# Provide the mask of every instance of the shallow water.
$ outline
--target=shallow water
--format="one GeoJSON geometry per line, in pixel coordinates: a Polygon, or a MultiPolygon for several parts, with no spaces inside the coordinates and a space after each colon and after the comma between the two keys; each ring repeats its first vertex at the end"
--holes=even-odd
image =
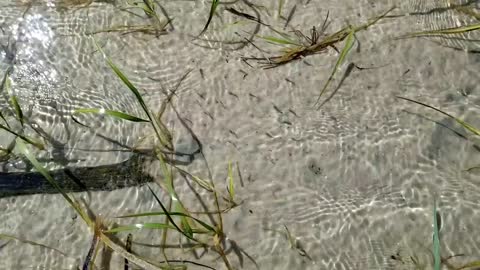
{"type": "MultiPolygon", "coordinates": [[[[172,90],[186,72],[190,72],[178,88],[174,103],[182,117],[201,142],[204,158],[199,154],[183,168],[206,179],[210,173],[223,191],[229,160],[239,165],[240,177],[236,171],[236,193],[242,204],[224,215],[228,246],[237,245],[245,254],[229,250],[228,256],[236,268],[257,269],[245,253],[254,260],[260,269],[415,269],[411,256],[416,255],[423,264],[431,265],[432,214],[434,197],[442,219],[442,255],[466,254],[450,261],[456,265],[479,258],[478,207],[480,184],[479,171],[466,169],[480,164],[479,140],[445,116],[395,97],[405,96],[437,107],[480,127],[480,56],[470,51],[480,50],[480,31],[473,31],[453,39],[391,39],[407,32],[458,26],[480,22],[476,17],[444,7],[463,4],[468,1],[369,1],[286,1],[282,13],[286,16],[296,2],[296,10],[289,25],[306,33],[315,25],[320,26],[329,11],[330,24],[326,32],[333,33],[349,23],[356,25],[378,15],[394,5],[398,7],[391,13],[412,15],[385,19],[365,31],[356,34],[357,42],[346,60],[368,69],[354,69],[320,111],[312,108],[338,57],[335,49],[272,69],[263,69],[254,62],[249,66],[240,60],[245,56],[262,56],[262,52],[243,42],[259,25],[252,23],[232,24],[239,19],[224,9],[230,7],[259,16],[265,22],[281,30],[285,22],[277,17],[278,1],[254,1],[262,7],[254,8],[245,1],[221,5],[202,41],[192,39],[203,29],[210,3],[202,1],[165,1],[162,6],[173,21],[165,35],[153,36],[140,33],[100,33],[93,35],[103,49],[141,91],[149,106],[157,110],[164,97],[164,89],[172,90]],[[298,248],[292,248],[285,236],[285,225],[297,240],[298,248]],[[228,44],[211,40],[232,41],[228,44]]],[[[151,147],[152,130],[145,124],[128,122],[92,114],[77,116],[90,129],[79,125],[70,118],[74,110],[87,107],[117,110],[145,118],[135,98],[110,69],[97,51],[90,33],[125,25],[138,25],[150,22],[140,10],[133,10],[137,15],[123,11],[125,3],[74,1],[0,1],[0,44],[6,48],[0,55],[1,73],[11,67],[12,88],[33,127],[42,129],[49,137],[47,150],[36,155],[49,168],[114,164],[132,157],[121,145],[151,147]]],[[[73,269],[81,265],[89,249],[92,236],[87,227],[58,194],[0,198],[0,232],[55,247],[65,254],[15,241],[0,240],[0,269],[73,269]]],[[[121,224],[114,216],[128,213],[160,210],[147,188],[143,187],[75,194],[96,214],[121,224]]],[[[134,233],[133,251],[150,258],[160,256],[161,232],[144,230],[134,233]]],[[[176,151],[193,153],[200,145],[170,110],[166,116],[168,126],[174,130],[176,151]]],[[[191,211],[203,211],[194,194],[183,178],[178,176],[177,191],[191,211]]],[[[118,254],[104,252],[96,263],[104,269],[123,269],[123,260],[118,254]]],[[[28,169],[28,164],[17,158],[4,163],[2,171],[20,171],[28,169]]],[[[211,251],[197,260],[218,269],[225,268],[211,251]]],[[[169,252],[171,258],[194,259],[191,253],[173,247],[169,252]]],[[[161,180],[159,169],[155,162],[145,162],[144,171],[161,180]]],[[[348,67],[345,63],[323,98],[330,96],[348,67]]],[[[265,50],[277,53],[280,48],[257,39],[255,44],[265,50]]],[[[13,140],[12,136],[0,132],[0,144],[4,148],[13,140]]],[[[259,35],[272,35],[265,27],[259,27],[259,35]]],[[[480,1],[470,1],[479,14],[480,1]]],[[[2,110],[8,106],[3,92],[2,110]]],[[[32,127],[26,126],[25,133],[34,134],[32,127]]],[[[150,185],[164,197],[160,188],[150,185]]],[[[13,119],[6,109],[7,120],[13,119]]]]}

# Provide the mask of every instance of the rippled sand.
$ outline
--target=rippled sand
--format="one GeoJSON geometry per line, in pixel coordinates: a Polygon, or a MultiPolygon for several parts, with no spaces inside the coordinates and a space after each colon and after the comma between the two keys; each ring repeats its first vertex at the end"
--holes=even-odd
{"type": "MultiPolygon", "coordinates": [[[[244,40],[258,25],[251,23],[232,24],[239,19],[225,10],[229,7],[251,14],[260,14],[262,21],[281,29],[285,22],[277,17],[277,1],[253,1],[265,7],[254,8],[245,1],[221,5],[203,39],[192,39],[203,29],[210,3],[201,1],[169,1],[163,6],[174,23],[166,35],[101,33],[94,36],[105,51],[141,91],[150,106],[156,109],[165,97],[162,89],[173,89],[185,73],[191,71],[178,88],[175,103],[182,117],[202,143],[205,160],[199,155],[185,168],[203,177],[208,177],[208,167],[223,191],[229,161],[238,162],[241,179],[236,172],[237,195],[242,204],[225,215],[225,229],[232,247],[228,255],[234,265],[248,269],[264,269],[415,269],[411,257],[416,254],[421,262],[430,263],[433,198],[437,200],[442,219],[442,255],[466,254],[452,263],[477,259],[480,242],[478,206],[480,186],[479,171],[465,172],[467,168],[480,164],[479,142],[451,120],[440,114],[394,97],[405,96],[433,105],[480,126],[480,56],[464,50],[479,50],[479,31],[464,35],[470,40],[420,39],[392,40],[396,36],[413,31],[451,27],[478,22],[473,16],[449,10],[431,14],[416,14],[466,1],[368,1],[286,1],[283,12],[285,16],[297,2],[290,26],[308,33],[313,25],[319,27],[329,11],[330,23],[327,33],[333,33],[348,24],[362,23],[395,5],[399,6],[392,14],[412,14],[407,16],[386,19],[365,31],[356,34],[357,42],[346,60],[368,69],[354,69],[328,102],[319,111],[312,108],[338,57],[334,49],[273,69],[262,69],[253,61],[249,67],[240,57],[264,55],[244,40]],[[285,225],[297,240],[297,248],[292,248],[285,236],[285,225]]],[[[153,132],[146,125],[90,115],[80,117],[93,128],[80,127],[69,117],[74,110],[84,107],[105,108],[143,116],[135,98],[107,66],[87,34],[126,24],[143,24],[146,19],[120,10],[123,3],[116,6],[106,2],[70,1],[0,1],[0,43],[15,54],[15,63],[9,53],[0,53],[1,75],[11,64],[13,87],[27,116],[51,137],[51,148],[39,155],[50,168],[65,166],[87,166],[117,163],[129,158],[131,154],[118,151],[118,143],[133,146],[153,132]]],[[[0,231],[57,248],[66,254],[14,241],[0,240],[0,269],[74,269],[82,264],[90,246],[92,234],[60,195],[40,195],[0,198],[0,231]]],[[[123,222],[109,218],[125,213],[160,210],[145,186],[113,191],[75,195],[84,199],[92,212],[114,222],[123,222]]],[[[160,231],[144,231],[134,233],[134,252],[150,258],[159,258],[160,231]]],[[[177,151],[191,151],[199,147],[173,113],[168,112],[168,125],[174,130],[177,151]]],[[[179,176],[177,190],[191,211],[202,209],[185,180],[179,176]]],[[[105,251],[97,261],[105,269],[123,269],[123,258],[105,251]]],[[[211,251],[199,260],[221,270],[222,264],[211,251]]],[[[2,170],[19,171],[26,166],[20,159],[3,166],[2,170]]],[[[332,94],[346,68],[345,63],[323,99],[332,94]]],[[[172,258],[194,258],[177,247],[170,250],[172,258]]],[[[271,52],[278,52],[278,47],[256,39],[255,44],[271,52]]],[[[155,177],[159,175],[156,163],[145,163],[145,171],[155,177]]],[[[0,145],[4,147],[14,138],[0,133],[0,145]]],[[[266,28],[260,27],[259,35],[272,35],[266,28]]],[[[127,234],[120,234],[122,242],[127,234]]]]}

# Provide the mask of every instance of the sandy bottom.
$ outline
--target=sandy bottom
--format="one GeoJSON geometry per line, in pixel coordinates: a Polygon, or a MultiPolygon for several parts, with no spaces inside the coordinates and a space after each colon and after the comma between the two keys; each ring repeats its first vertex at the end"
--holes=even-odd
{"type": "MultiPolygon", "coordinates": [[[[415,269],[411,258],[414,253],[421,263],[431,265],[432,214],[434,197],[442,220],[442,255],[466,254],[450,261],[455,264],[479,258],[480,242],[478,203],[480,199],[480,171],[466,169],[480,164],[478,139],[443,115],[395,97],[404,96],[436,106],[480,127],[480,56],[462,49],[480,49],[478,30],[465,37],[475,41],[411,39],[395,40],[391,38],[407,32],[479,22],[470,16],[450,10],[437,13],[423,12],[436,7],[445,7],[447,1],[355,1],[286,1],[282,13],[286,17],[296,2],[296,11],[288,25],[308,34],[313,24],[319,28],[329,11],[330,24],[326,32],[332,33],[349,24],[357,25],[395,5],[399,6],[392,14],[420,13],[415,15],[385,19],[367,30],[356,34],[356,42],[345,63],[322,99],[331,98],[320,110],[314,109],[314,104],[338,57],[334,49],[273,69],[263,69],[253,61],[249,67],[240,57],[274,55],[282,48],[256,38],[254,42],[264,52],[243,41],[259,26],[233,15],[225,9],[232,7],[245,13],[261,15],[261,20],[281,30],[286,22],[278,18],[278,1],[253,1],[260,6],[255,8],[243,1],[221,5],[202,39],[193,39],[205,25],[210,3],[205,1],[166,1],[163,7],[173,21],[166,35],[155,36],[138,33],[101,32],[93,36],[140,90],[151,108],[158,109],[166,91],[173,89],[185,73],[190,72],[178,88],[174,103],[182,117],[201,142],[204,158],[200,155],[183,168],[206,179],[210,173],[221,191],[225,190],[228,162],[235,164],[236,196],[242,204],[224,215],[229,257],[235,267],[244,269],[415,269]],[[334,91],[350,62],[369,69],[354,69],[338,90],[334,91]],[[297,248],[292,248],[285,236],[285,225],[296,240],[297,248]]],[[[152,133],[147,124],[127,122],[91,114],[78,116],[92,128],[81,127],[69,117],[78,108],[106,108],[144,117],[136,99],[107,66],[96,50],[90,33],[126,25],[141,25],[149,22],[141,10],[132,10],[136,15],[121,10],[124,4],[94,3],[87,7],[71,5],[73,1],[0,1],[0,43],[9,49],[0,54],[0,73],[13,65],[12,87],[31,123],[51,136],[48,148],[37,156],[48,168],[112,164],[128,159],[131,153],[118,151],[118,144],[148,147],[152,133]]],[[[38,195],[0,198],[0,232],[54,247],[64,253],[7,239],[0,239],[0,269],[75,269],[81,266],[90,246],[92,233],[60,195],[38,195]]],[[[78,193],[90,210],[111,224],[127,225],[136,222],[159,222],[164,219],[119,220],[112,217],[128,213],[160,210],[147,188],[143,186],[106,192],[78,193]]],[[[133,233],[133,251],[143,256],[160,260],[161,231],[143,230],[133,233]]],[[[171,110],[166,115],[178,151],[195,151],[199,146],[171,110]]],[[[220,270],[225,268],[213,252],[198,252],[199,259],[180,247],[177,238],[171,238],[169,251],[170,258],[194,259],[220,270]]],[[[185,179],[179,176],[176,180],[177,191],[189,210],[204,211],[185,179]]],[[[123,269],[123,258],[106,250],[97,260],[98,269],[123,269]]],[[[20,158],[2,165],[3,171],[17,171],[28,167],[20,158]]],[[[145,172],[161,180],[157,163],[145,162],[145,172]]],[[[2,132],[0,141],[3,148],[14,139],[2,132]]],[[[259,27],[259,35],[274,35],[265,27],[259,27]]],[[[167,195],[157,186],[151,185],[163,199],[167,195]]],[[[201,192],[207,205],[212,206],[211,198],[201,192]]],[[[120,233],[117,240],[124,241],[127,233],[120,233]]]]}

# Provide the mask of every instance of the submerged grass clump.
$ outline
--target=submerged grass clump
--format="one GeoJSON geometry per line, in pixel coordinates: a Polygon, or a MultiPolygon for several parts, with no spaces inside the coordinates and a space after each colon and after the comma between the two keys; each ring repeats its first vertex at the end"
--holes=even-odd
{"type": "MultiPolygon", "coordinates": [[[[174,151],[171,135],[161,118],[163,112],[171,101],[171,95],[160,107],[160,112],[156,114],[150,110],[137,89],[124,74],[103,51],[96,43],[98,49],[112,70],[134,95],[146,115],[146,119],[118,111],[95,108],[85,108],[76,110],[73,115],[84,113],[102,114],[123,120],[150,124],[154,131],[158,143],[155,147],[157,157],[164,178],[156,183],[165,191],[169,199],[166,203],[161,200],[148,185],[148,187],[154,199],[160,207],[159,211],[146,213],[132,213],[117,217],[123,220],[128,218],[155,217],[165,217],[164,222],[153,222],[137,223],[112,227],[107,226],[103,221],[97,218],[92,218],[74,197],[66,192],[40,163],[36,158],[27,144],[34,144],[26,137],[13,131],[2,125],[1,127],[17,135],[16,146],[19,151],[48,182],[62,195],[65,200],[85,222],[93,233],[92,243],[83,263],[83,269],[94,269],[95,259],[102,244],[106,246],[123,256],[128,265],[134,264],[144,269],[187,269],[186,264],[176,260],[170,261],[165,251],[168,249],[167,236],[169,231],[178,233],[187,241],[195,243],[195,246],[213,250],[217,253],[223,261],[227,269],[233,269],[225,251],[225,244],[229,241],[223,230],[223,219],[222,214],[236,206],[232,164],[229,162],[227,174],[227,188],[228,196],[222,196],[217,190],[213,180],[205,180],[188,173],[200,187],[205,189],[214,197],[214,206],[217,219],[209,222],[202,220],[201,216],[195,216],[188,210],[175,190],[174,180],[176,171],[185,174],[186,172],[168,163],[168,155],[174,151]],[[163,231],[159,235],[162,239],[164,261],[158,262],[135,255],[125,248],[112,240],[112,235],[121,232],[132,232],[146,229],[163,231]],[[229,205],[226,210],[221,208],[219,198],[223,197],[229,205]]],[[[211,269],[208,265],[200,263],[194,264],[211,269]]]]}

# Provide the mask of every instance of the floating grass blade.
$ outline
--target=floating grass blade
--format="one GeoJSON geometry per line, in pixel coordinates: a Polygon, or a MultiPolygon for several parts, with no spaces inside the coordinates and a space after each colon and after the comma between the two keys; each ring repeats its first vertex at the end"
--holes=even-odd
{"type": "Polygon", "coordinates": [[[389,13],[395,9],[396,9],[396,6],[392,6],[391,8],[386,11],[382,14],[376,17],[369,19],[367,23],[354,28],[354,31],[357,32],[361,30],[364,30],[375,24],[379,21],[387,16],[388,14],[389,13]]]}
{"type": "Polygon", "coordinates": [[[423,106],[434,110],[444,115],[445,115],[454,120],[465,128],[472,132],[473,133],[478,136],[480,136],[480,129],[478,129],[470,124],[458,118],[439,109],[427,104],[404,97],[398,96],[395,97],[412,102],[423,106]]]}
{"type": "Polygon", "coordinates": [[[213,0],[211,6],[208,19],[206,24],[205,25],[203,29],[198,36],[204,34],[208,27],[211,22],[211,21],[220,2],[219,0],[213,0]]]}
{"type": "Polygon", "coordinates": [[[409,38],[428,36],[433,36],[459,34],[477,30],[480,30],[480,23],[476,23],[478,24],[475,24],[464,26],[435,30],[424,31],[407,34],[399,37],[396,39],[409,38]]]}
{"type": "Polygon", "coordinates": [[[284,227],[286,232],[286,237],[288,241],[290,244],[290,248],[294,249],[298,252],[300,256],[306,257],[311,260],[313,261],[309,254],[307,253],[300,243],[291,233],[286,225],[284,223],[284,227]]]}
{"type": "Polygon", "coordinates": [[[151,0],[143,0],[144,4],[142,7],[144,11],[146,14],[147,15],[151,17],[156,16],[155,5],[155,3],[151,0]]]}
{"type": "Polygon", "coordinates": [[[189,174],[192,178],[194,182],[195,182],[199,185],[206,190],[210,192],[214,192],[214,189],[209,182],[198,177],[194,175],[189,174]]]}
{"type": "Polygon", "coordinates": [[[196,183],[201,187],[206,190],[210,192],[214,192],[215,191],[213,186],[210,183],[210,182],[192,174],[180,168],[176,167],[177,170],[182,173],[188,176],[196,183]]]}
{"type": "MultiPolygon", "coordinates": [[[[253,21],[260,24],[267,26],[269,26],[268,25],[264,23],[256,17],[252,15],[242,12],[239,11],[233,8],[227,8],[226,10],[233,14],[244,18],[248,20],[253,21]]],[[[235,23],[233,24],[239,24],[237,23],[239,22],[235,23]]]]}
{"type": "Polygon", "coordinates": [[[437,213],[436,202],[434,199],[433,216],[433,224],[434,228],[433,237],[433,246],[434,266],[434,270],[441,270],[441,259],[440,248],[439,227],[439,221],[437,218],[437,213]]]}
{"type": "Polygon", "coordinates": [[[461,5],[459,6],[454,7],[455,10],[470,16],[475,18],[476,19],[480,21],[480,13],[475,11],[475,10],[479,10],[475,8],[462,6],[461,5]]]}
{"type": "Polygon", "coordinates": [[[6,126],[0,124],[0,129],[2,129],[20,138],[24,141],[34,146],[40,150],[44,150],[45,148],[44,144],[40,142],[33,138],[28,137],[20,134],[12,130],[6,126]]]}
{"type": "Polygon", "coordinates": [[[160,17],[159,18],[157,11],[156,13],[156,8],[155,4],[153,0],[143,0],[143,5],[141,5],[141,7],[146,15],[151,18],[155,18],[155,19],[157,23],[155,26],[157,27],[157,30],[161,30],[163,31],[166,26],[170,23],[170,19],[166,19],[168,20],[164,23],[161,22],[160,17]]]}
{"type": "Polygon", "coordinates": [[[224,24],[224,26],[223,30],[226,30],[236,26],[243,26],[253,23],[247,20],[238,20],[240,21],[235,21],[232,23],[230,23],[224,24]]]}
{"type": "Polygon", "coordinates": [[[296,242],[295,244],[296,240],[295,239],[290,232],[287,226],[284,223],[284,226],[286,233],[287,240],[289,241],[290,245],[291,248],[295,248],[296,246],[296,242]]]}
{"type": "Polygon", "coordinates": [[[173,226],[167,224],[161,223],[137,223],[137,224],[126,226],[122,226],[107,230],[102,231],[105,233],[116,233],[120,232],[137,230],[144,229],[170,229],[175,230],[177,229],[173,226]]]}
{"type": "Polygon", "coordinates": [[[147,186],[154,197],[161,207],[166,216],[170,223],[172,223],[173,227],[178,231],[188,238],[190,239],[198,242],[199,241],[194,238],[193,239],[193,234],[190,234],[181,229],[175,222],[170,214],[170,213],[166,208],[158,197],[150,187],[150,186],[147,185],[147,186]]]}
{"type": "Polygon", "coordinates": [[[320,93],[314,106],[316,106],[320,100],[321,97],[324,93],[328,87],[330,83],[334,77],[339,68],[343,63],[350,50],[351,50],[354,44],[355,40],[354,35],[355,35],[355,31],[354,29],[350,29],[350,31],[347,37],[344,48],[343,48],[337,61],[333,69],[331,74],[328,79],[320,93]]]}
{"type": "Polygon", "coordinates": [[[136,2],[129,0],[127,0],[126,3],[134,8],[139,8],[143,10],[146,15],[150,17],[154,15],[152,14],[155,14],[155,8],[154,4],[152,0],[143,0],[140,2],[136,2]]]}
{"type": "Polygon", "coordinates": [[[100,242],[96,245],[92,260],[91,259],[91,264],[93,268],[92,268],[93,270],[98,269],[95,266],[96,259],[98,255],[101,248],[105,247],[106,246],[102,243],[104,242],[98,241],[100,242]]]}
{"type": "Polygon", "coordinates": [[[106,59],[107,63],[115,73],[122,81],[131,91],[135,96],[138,102],[139,102],[150,121],[159,140],[161,144],[169,149],[173,149],[172,143],[166,137],[159,129],[155,123],[154,118],[151,113],[138,90],[120,70],[104,52],[95,39],[93,39],[98,49],[102,54],[105,59],[106,59]]]}
{"type": "Polygon", "coordinates": [[[108,64],[115,73],[122,81],[134,94],[144,110],[147,110],[146,105],[138,90],[120,70],[113,62],[104,52],[102,48],[98,45],[98,43],[94,40],[96,45],[98,49],[102,54],[106,60],[108,64]]]}
{"type": "MultiPolygon", "coordinates": [[[[22,126],[24,122],[23,113],[16,97],[11,91],[11,85],[10,78],[8,77],[11,71],[10,67],[6,72],[5,76],[2,82],[2,87],[7,93],[10,97],[9,101],[14,108],[17,118],[20,122],[22,126]]],[[[0,128],[22,139],[26,142],[32,145],[41,150],[45,149],[44,144],[32,138],[22,135],[17,132],[13,131],[10,126],[3,114],[0,111],[0,117],[4,122],[6,126],[0,124],[0,128]]]]}
{"type": "MultiPolygon", "coordinates": [[[[157,27],[153,25],[127,25],[125,26],[117,26],[113,27],[85,33],[87,35],[95,35],[101,33],[120,32],[129,33],[140,32],[145,34],[156,35],[167,34],[167,31],[163,30],[159,31],[159,27],[157,27]]],[[[168,21],[167,24],[168,26],[168,21]]]]}
{"type": "Polygon", "coordinates": [[[111,116],[117,118],[129,121],[138,122],[149,122],[149,120],[147,120],[130,115],[122,112],[104,109],[86,108],[81,108],[83,109],[78,109],[74,111],[74,114],[84,113],[88,113],[103,114],[111,116]]]}
{"type": "Polygon", "coordinates": [[[286,29],[288,25],[293,17],[294,14],[296,10],[296,5],[294,5],[294,6],[289,13],[289,15],[288,15],[285,23],[283,29],[286,29]]]}
{"type": "Polygon", "coordinates": [[[233,173],[232,166],[231,162],[229,162],[228,167],[228,187],[227,189],[229,194],[230,200],[232,203],[236,200],[234,200],[235,196],[234,183],[233,173]]]}
{"type": "Polygon", "coordinates": [[[349,63],[342,77],[339,81],[336,87],[327,98],[325,98],[323,102],[318,105],[318,108],[320,108],[326,103],[331,100],[341,87],[346,79],[347,79],[355,67],[355,64],[353,63],[349,63]]]}

